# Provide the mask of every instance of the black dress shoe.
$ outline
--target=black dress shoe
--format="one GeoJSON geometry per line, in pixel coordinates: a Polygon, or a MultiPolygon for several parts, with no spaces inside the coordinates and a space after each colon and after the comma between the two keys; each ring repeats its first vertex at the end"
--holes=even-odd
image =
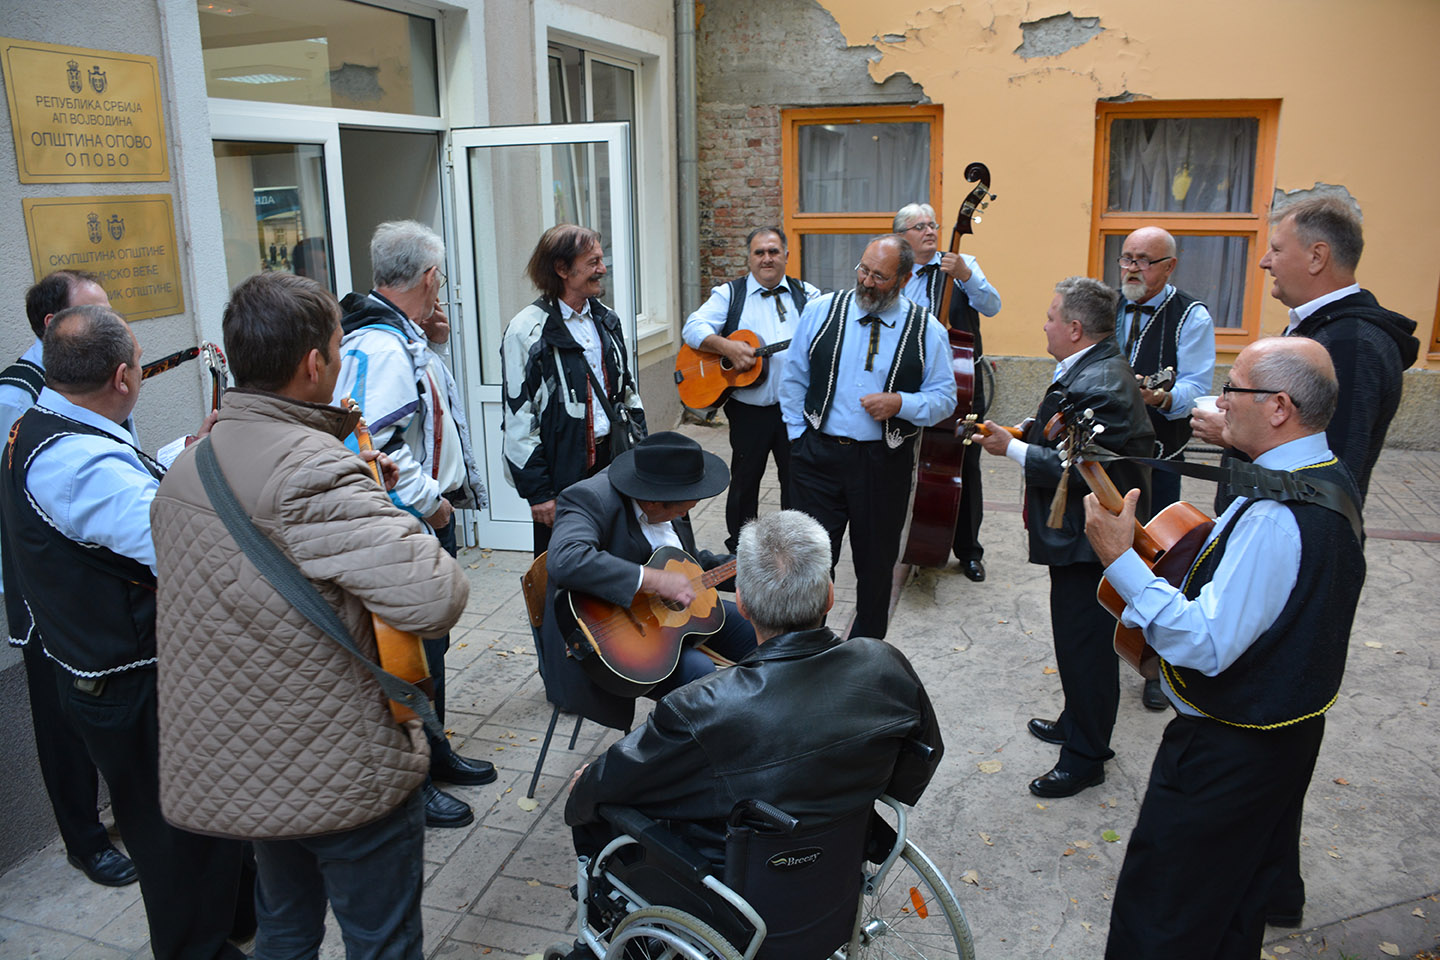
{"type": "Polygon", "coordinates": [[[424,793],[426,826],[436,828],[452,828],[465,826],[473,822],[474,818],[473,812],[468,804],[440,790],[428,781],[423,788],[424,793]]]}
{"type": "Polygon", "coordinates": [[[1060,733],[1057,721],[1052,721],[1039,718],[1033,718],[1027,722],[1027,730],[1036,738],[1047,743],[1057,745],[1064,745],[1065,737],[1060,733]]]}
{"type": "Polygon", "coordinates": [[[1141,699],[1144,706],[1148,709],[1155,711],[1163,711],[1169,706],[1169,702],[1164,694],[1160,680],[1156,679],[1149,679],[1145,681],[1141,699]]]}
{"type": "Polygon", "coordinates": [[[1103,783],[1105,779],[1103,768],[1097,773],[1087,776],[1076,775],[1055,768],[1029,784],[1030,793],[1045,798],[1061,798],[1073,796],[1085,788],[1103,783]]]}
{"type": "Polygon", "coordinates": [[[462,757],[451,750],[446,750],[442,756],[432,756],[430,771],[430,775],[433,780],[458,785],[482,785],[495,781],[497,777],[496,769],[490,762],[462,757]]]}
{"type": "Polygon", "coordinates": [[[982,561],[978,559],[960,561],[959,567],[962,573],[970,580],[974,582],[983,582],[986,578],[986,572],[982,561]]]}
{"type": "Polygon", "coordinates": [[[100,885],[115,887],[125,886],[138,881],[138,874],[131,860],[111,845],[84,858],[67,855],[67,859],[70,864],[80,870],[93,882],[100,885]]]}

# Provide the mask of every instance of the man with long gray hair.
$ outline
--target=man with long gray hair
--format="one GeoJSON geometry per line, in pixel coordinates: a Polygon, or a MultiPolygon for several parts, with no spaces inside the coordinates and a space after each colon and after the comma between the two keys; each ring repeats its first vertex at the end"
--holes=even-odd
{"type": "MultiPolygon", "coordinates": [[[[401,475],[390,496],[397,505],[427,523],[451,555],[456,555],[455,508],[484,508],[487,497],[473,456],[463,404],[455,381],[443,359],[451,331],[440,297],[445,285],[443,239],[431,229],[415,221],[390,221],[377,226],[370,247],[375,287],[367,294],[351,293],[342,300],[341,372],[333,397],[337,404],[348,395],[358,402],[369,424],[375,447],[393,459],[401,475]]],[[[431,737],[431,779],[463,786],[490,783],[497,777],[491,762],[458,756],[445,738],[431,737]]],[[[426,823],[432,827],[460,827],[474,821],[470,806],[426,781],[425,788],[426,823]]],[[[423,641],[434,682],[436,712],[443,724],[445,713],[444,656],[450,643],[448,635],[423,641]]]]}
{"type": "Polygon", "coordinates": [[[855,637],[843,642],[822,623],[833,602],[830,536],[816,520],[798,511],[779,511],[748,523],[739,535],[736,602],[754,627],[760,647],[734,665],[665,695],[643,726],[618,742],[579,775],[566,807],[566,822],[576,827],[576,847],[583,852],[606,834],[596,807],[619,802],[666,821],[716,862],[722,857],[725,818],[740,801],[761,797],[800,819],[802,828],[828,824],[870,804],[883,792],[911,805],[919,800],[944,753],[939,726],[920,678],[901,652],[882,640],[855,637]],[[934,749],[926,758],[904,745],[915,739],[934,749]]]}

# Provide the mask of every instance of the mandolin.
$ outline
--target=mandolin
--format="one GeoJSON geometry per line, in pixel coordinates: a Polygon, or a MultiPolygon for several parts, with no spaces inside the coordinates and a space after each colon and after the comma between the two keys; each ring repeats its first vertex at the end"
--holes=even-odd
{"type": "MultiPolygon", "coordinates": [[[[1147,524],[1135,523],[1133,548],[1153,573],[1175,586],[1180,587],[1213,527],[1214,521],[1192,504],[1180,501],[1165,508],[1147,524]]],[[[1102,464],[1089,457],[1087,452],[1095,435],[1103,431],[1103,425],[1096,422],[1092,411],[1063,406],[1058,414],[1066,432],[1064,455],[1066,462],[1077,469],[1091,490],[1106,509],[1117,515],[1123,511],[1124,497],[1111,481],[1102,464]]],[[[1113,640],[1116,654],[1137,671],[1158,654],[1146,643],[1142,630],[1118,623],[1126,605],[1110,582],[1103,578],[1096,594],[1099,603],[1118,620],[1113,640]]]]}
{"type": "MultiPolygon", "coordinates": [[[[975,373],[974,336],[968,331],[948,329],[958,399],[953,416],[923,431],[917,456],[917,475],[908,537],[902,552],[901,563],[929,567],[943,567],[948,562],[960,506],[965,445],[957,424],[972,412],[975,373]]],[[[980,222],[979,214],[995,196],[990,191],[990,172],[983,163],[974,162],[965,169],[966,181],[976,184],[962,203],[951,238],[949,252],[958,254],[962,236],[973,232],[972,222],[980,222]]],[[[948,277],[942,285],[942,303],[938,317],[947,327],[954,284],[948,277]]]]}
{"type": "MultiPolygon", "coordinates": [[[[434,695],[434,684],[421,639],[414,634],[398,630],[371,613],[379,662],[384,670],[418,687],[432,700],[434,695]]],[[[368,426],[361,415],[356,425],[355,434],[359,451],[370,451],[374,449],[368,426]]],[[[399,724],[417,718],[415,711],[391,699],[389,705],[392,715],[399,724]]],[[[384,484],[377,461],[373,460],[367,464],[376,482],[384,489],[384,484]]],[[[346,396],[341,403],[348,410],[359,412],[359,403],[346,396]]]]}
{"type": "MultiPolygon", "coordinates": [[[[686,608],[653,594],[641,591],[627,608],[579,592],[560,590],[554,606],[558,616],[561,636],[567,637],[570,655],[579,661],[590,680],[602,689],[620,696],[639,697],[674,672],[683,648],[696,645],[723,627],[726,615],[715,586],[734,576],[736,563],[732,560],[705,572],[684,550],[667,545],[656,550],[645,566],[685,574],[696,590],[696,597],[686,608]]],[[[702,651],[720,663],[729,663],[703,646],[702,651]]]]}
{"type": "Polygon", "coordinates": [[[725,402],[734,390],[759,385],[768,377],[769,365],[764,359],[789,347],[790,339],[766,346],[752,330],[740,329],[729,335],[726,339],[749,344],[755,351],[755,365],[743,372],[735,369],[730,359],[722,354],[698,351],[683,343],[677,356],[674,377],[681,400],[685,406],[695,410],[704,410],[718,406],[725,402]]]}

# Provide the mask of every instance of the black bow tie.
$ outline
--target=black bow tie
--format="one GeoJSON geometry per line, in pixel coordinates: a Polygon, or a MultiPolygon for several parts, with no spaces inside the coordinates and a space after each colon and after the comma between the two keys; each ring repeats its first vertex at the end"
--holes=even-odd
{"type": "Polygon", "coordinates": [[[1146,315],[1153,315],[1156,311],[1156,307],[1152,305],[1142,305],[1134,303],[1129,303],[1126,307],[1127,312],[1134,312],[1146,315]]]}
{"type": "Polygon", "coordinates": [[[775,305],[779,318],[783,321],[786,317],[786,310],[783,301],[779,297],[787,288],[782,284],[778,284],[774,287],[769,289],[763,289],[759,292],[762,298],[775,298],[775,305]]]}
{"type": "Polygon", "coordinates": [[[779,296],[784,290],[783,286],[777,285],[778,286],[768,289],[762,289],[760,293],[762,297],[767,297],[779,296]]]}
{"type": "Polygon", "coordinates": [[[918,272],[922,276],[928,276],[932,275],[939,270],[940,264],[937,262],[926,265],[920,268],[918,272]]]}

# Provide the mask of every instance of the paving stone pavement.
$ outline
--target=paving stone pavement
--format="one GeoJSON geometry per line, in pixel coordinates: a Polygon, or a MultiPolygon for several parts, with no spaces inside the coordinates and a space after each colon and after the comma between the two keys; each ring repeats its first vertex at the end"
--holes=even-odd
{"type": "MultiPolygon", "coordinates": [[[[987,582],[974,585],[953,569],[920,571],[904,588],[888,637],[914,661],[942,718],[948,752],[935,780],[913,814],[911,835],[952,879],[983,958],[1085,958],[1101,956],[1115,881],[1167,714],[1147,712],[1139,703],[1140,679],[1126,671],[1106,784],[1065,800],[1037,802],[1024,785],[1053,764],[1055,751],[1025,733],[1026,718],[1056,715],[1061,701],[1051,642],[1046,570],[1025,562],[1018,469],[1002,458],[985,458],[987,582]]],[[[1367,508],[1369,569],[1342,694],[1327,718],[1327,733],[1306,807],[1302,862],[1308,889],[1305,930],[1267,930],[1267,954],[1279,958],[1384,958],[1381,944],[1394,944],[1400,957],[1440,947],[1440,832],[1435,825],[1440,783],[1440,647],[1435,626],[1440,620],[1440,452],[1386,451],[1375,472],[1367,508]]],[[[573,751],[565,749],[574,718],[562,718],[530,812],[520,806],[549,717],[518,583],[529,555],[471,548],[460,555],[472,582],[471,599],[448,654],[450,734],[461,753],[494,761],[501,774],[497,784],[453,790],[476,808],[470,828],[431,831],[426,840],[424,912],[427,957],[520,960],[572,934],[574,861],[562,813],[570,773],[616,739],[617,733],[584,723],[573,751]]],[[[23,957],[104,959],[150,958],[138,888],[101,889],[67,865],[58,840],[0,876],[0,960],[23,957]]],[[[702,503],[695,514],[699,543],[716,548],[725,536],[722,498],[702,503]]],[[[837,606],[830,623],[844,627],[854,606],[848,548],[838,571],[837,606]]],[[[682,429],[728,459],[725,430],[691,425],[682,429]]],[[[1210,483],[1185,480],[1185,497],[1207,509],[1214,493],[1210,483]]],[[[778,509],[780,493],[772,475],[763,491],[762,510],[778,509]]],[[[344,957],[333,924],[320,957],[344,957]]]]}

